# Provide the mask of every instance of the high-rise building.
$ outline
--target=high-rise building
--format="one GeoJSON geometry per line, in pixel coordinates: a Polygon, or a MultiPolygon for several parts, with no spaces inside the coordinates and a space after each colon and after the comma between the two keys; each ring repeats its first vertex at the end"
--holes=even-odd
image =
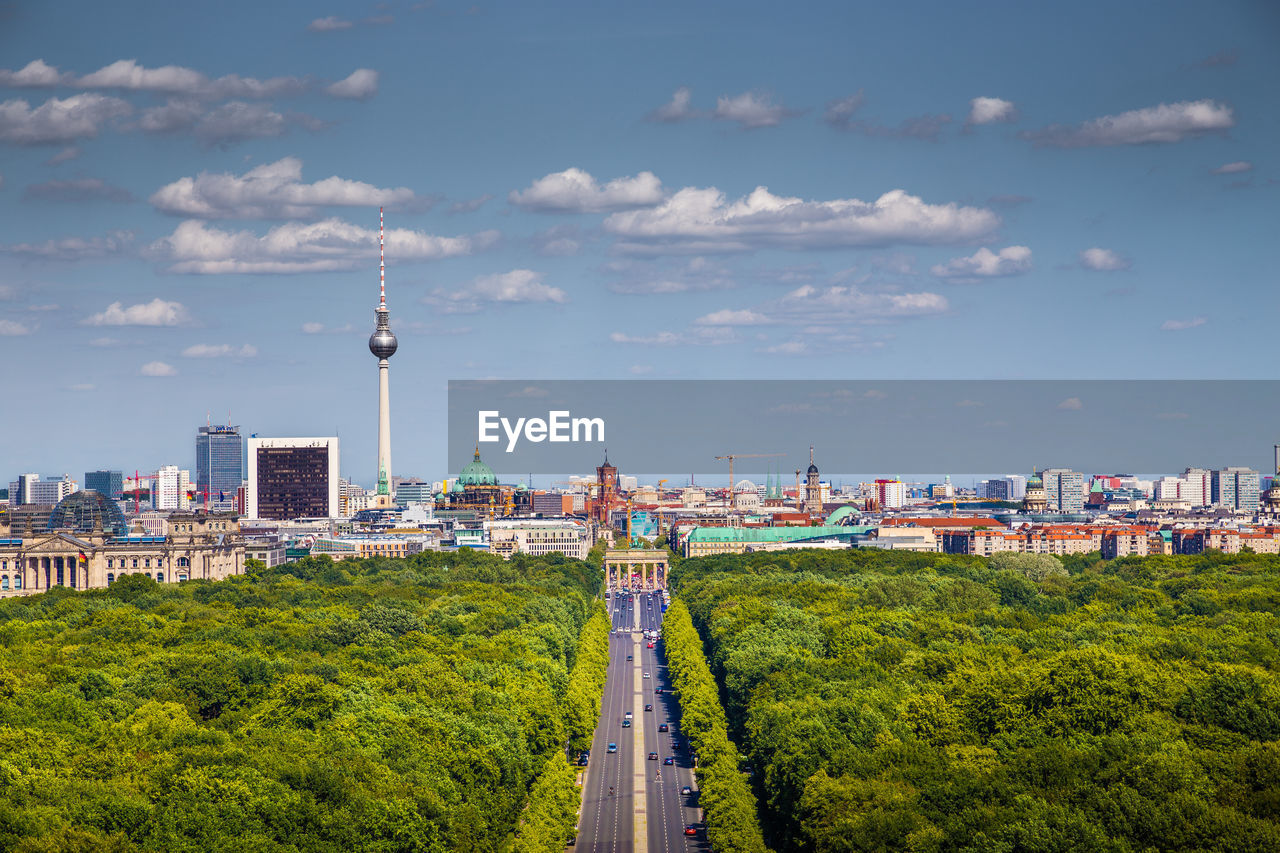
{"type": "Polygon", "coordinates": [[[84,488],[106,496],[109,500],[118,501],[123,500],[123,473],[119,471],[102,470],[98,471],[86,472],[84,476],[84,488]]]}
{"type": "Polygon", "coordinates": [[[170,464],[158,469],[153,480],[151,496],[154,509],[171,511],[188,509],[190,504],[189,495],[191,488],[189,471],[170,464]]]}
{"type": "Polygon", "coordinates": [[[1192,507],[1209,506],[1213,504],[1212,487],[1212,474],[1209,470],[1188,467],[1181,476],[1184,484],[1180,498],[1188,501],[1192,507]]]}
{"type": "Polygon", "coordinates": [[[881,509],[893,509],[903,507],[906,503],[906,484],[899,480],[876,479],[875,484],[876,501],[881,509]]]}
{"type": "Polygon", "coordinates": [[[1046,507],[1049,511],[1065,513],[1078,513],[1083,511],[1085,494],[1084,489],[1084,475],[1080,472],[1073,471],[1069,469],[1048,469],[1041,473],[1046,501],[1046,507]]]}
{"type": "Polygon", "coordinates": [[[1212,471],[1212,504],[1242,511],[1257,511],[1259,507],[1260,491],[1259,473],[1255,470],[1243,467],[1230,467],[1212,471]]]}
{"type": "Polygon", "coordinates": [[[196,456],[195,506],[215,511],[233,511],[237,489],[242,485],[244,466],[244,440],[240,434],[238,426],[226,425],[207,425],[198,429],[195,448],[196,456]]]}
{"type": "Polygon", "coordinates": [[[375,312],[375,331],[369,339],[369,349],[378,359],[379,373],[377,498],[379,507],[391,507],[391,459],[389,403],[389,359],[398,349],[397,337],[389,329],[389,314],[385,298],[385,263],[382,212],[380,207],[379,247],[380,251],[380,300],[375,312]]]}
{"type": "Polygon", "coordinates": [[[406,505],[410,503],[426,503],[434,499],[435,493],[432,489],[432,483],[415,478],[398,481],[395,490],[396,502],[401,505],[406,505]]]}
{"type": "Polygon", "coordinates": [[[335,518],[340,516],[339,489],[339,439],[335,437],[289,438],[263,438],[251,437],[248,441],[248,460],[249,470],[245,514],[251,518],[282,520],[301,518],[335,518]]]}
{"type": "Polygon", "coordinates": [[[10,506],[17,506],[27,504],[36,503],[32,496],[33,486],[41,479],[37,473],[25,473],[18,476],[17,480],[10,482],[8,490],[10,506]]]}

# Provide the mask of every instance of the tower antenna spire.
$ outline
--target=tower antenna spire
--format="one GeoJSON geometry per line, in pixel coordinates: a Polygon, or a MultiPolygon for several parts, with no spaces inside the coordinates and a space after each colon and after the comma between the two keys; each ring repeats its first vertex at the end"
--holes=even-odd
{"type": "Polygon", "coordinates": [[[385,306],[385,268],[384,235],[383,208],[379,208],[379,238],[380,260],[380,306],[385,306]]]}

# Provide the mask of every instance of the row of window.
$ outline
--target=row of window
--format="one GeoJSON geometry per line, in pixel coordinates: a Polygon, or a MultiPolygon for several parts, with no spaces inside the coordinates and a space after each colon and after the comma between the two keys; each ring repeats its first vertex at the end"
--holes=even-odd
{"type": "MultiPolygon", "coordinates": [[[[6,574],[0,576],[0,591],[11,590],[10,582],[10,576],[6,574]]],[[[12,579],[13,584],[12,589],[18,590],[22,589],[22,575],[14,575],[12,579]]]]}
{"type": "MultiPolygon", "coordinates": [[[[136,557],[128,558],[108,558],[106,562],[106,568],[152,568],[152,558],[148,557],[140,558],[136,557]],[[141,558],[142,566],[138,565],[141,558]]],[[[189,558],[179,557],[176,564],[180,568],[189,568],[190,564],[189,558]]],[[[154,565],[158,568],[162,568],[164,564],[163,558],[156,556],[154,565]]]]}

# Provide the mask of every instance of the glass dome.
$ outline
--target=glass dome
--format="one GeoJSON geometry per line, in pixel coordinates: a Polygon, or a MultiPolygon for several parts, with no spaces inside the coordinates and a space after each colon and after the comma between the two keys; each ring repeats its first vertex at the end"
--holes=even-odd
{"type": "Polygon", "coordinates": [[[49,518],[48,530],[71,530],[87,534],[98,529],[110,536],[128,536],[128,522],[118,505],[104,494],[91,490],[82,490],[68,496],[55,506],[49,518]]]}

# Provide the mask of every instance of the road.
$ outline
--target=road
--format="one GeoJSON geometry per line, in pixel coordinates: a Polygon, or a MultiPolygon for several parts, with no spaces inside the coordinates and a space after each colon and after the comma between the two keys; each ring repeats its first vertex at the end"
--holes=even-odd
{"type": "Polygon", "coordinates": [[[708,850],[700,823],[697,836],[685,837],[683,828],[700,820],[695,782],[687,748],[679,732],[679,707],[661,657],[661,640],[655,640],[653,650],[641,632],[661,629],[661,594],[620,594],[610,601],[613,622],[606,684],[583,790],[583,804],[575,850],[596,853],[682,853],[708,850]],[[633,714],[631,727],[621,725],[627,710],[633,714]],[[608,743],[617,743],[617,753],[607,753],[608,743]],[[694,790],[690,796],[680,794],[684,785],[694,790]],[[663,723],[669,726],[668,733],[657,730],[663,723]],[[663,759],[673,757],[674,764],[665,766],[663,759]],[[657,761],[646,757],[657,752],[657,761]]]}

